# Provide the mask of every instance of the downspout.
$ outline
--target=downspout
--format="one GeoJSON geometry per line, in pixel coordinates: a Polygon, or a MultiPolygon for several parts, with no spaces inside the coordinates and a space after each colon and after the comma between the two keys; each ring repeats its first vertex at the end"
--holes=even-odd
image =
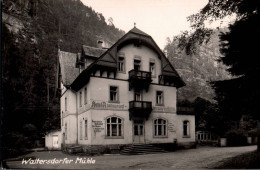
{"type": "Polygon", "coordinates": [[[78,144],[78,95],[76,91],[76,135],[77,133],[76,138],[76,144],[78,144]]]}

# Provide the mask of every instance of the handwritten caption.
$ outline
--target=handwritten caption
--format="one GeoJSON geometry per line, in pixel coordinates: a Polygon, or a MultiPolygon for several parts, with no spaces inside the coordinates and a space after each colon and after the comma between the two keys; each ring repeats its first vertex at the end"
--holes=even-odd
{"type": "Polygon", "coordinates": [[[61,159],[53,158],[55,159],[42,159],[38,158],[34,159],[30,158],[26,160],[27,159],[23,159],[21,163],[24,164],[32,164],[30,165],[39,164],[73,164],[71,163],[78,164],[95,164],[96,161],[92,158],[83,158],[77,157],[75,160],[67,158],[61,159]]]}

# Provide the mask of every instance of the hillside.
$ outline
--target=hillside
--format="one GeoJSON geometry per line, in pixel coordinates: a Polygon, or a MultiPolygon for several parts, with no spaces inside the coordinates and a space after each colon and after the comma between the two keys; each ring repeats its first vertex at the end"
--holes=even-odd
{"type": "Polygon", "coordinates": [[[104,17],[90,8],[83,5],[81,1],[77,0],[3,0],[2,5],[2,77],[1,106],[5,112],[1,116],[3,124],[2,123],[3,144],[7,149],[17,147],[18,150],[24,147],[35,147],[39,145],[39,142],[46,133],[51,130],[60,128],[60,116],[59,91],[57,90],[58,68],[58,58],[57,60],[58,46],[62,51],[75,52],[80,52],[82,45],[97,46],[97,41],[102,40],[109,44],[113,43],[123,36],[124,32],[116,28],[113,23],[107,24],[104,17]]]}
{"type": "Polygon", "coordinates": [[[219,49],[219,39],[218,35],[220,32],[219,30],[215,30],[211,37],[210,41],[206,44],[199,46],[197,52],[191,55],[187,55],[185,52],[180,50],[177,46],[177,42],[172,41],[166,45],[165,50],[170,61],[174,66],[186,84],[186,86],[179,89],[178,92],[178,100],[184,100],[186,99],[192,101],[196,98],[199,97],[212,101],[214,96],[214,91],[207,82],[218,80],[222,80],[230,78],[230,76],[226,70],[226,66],[225,66],[217,61],[221,56],[219,49]]]}

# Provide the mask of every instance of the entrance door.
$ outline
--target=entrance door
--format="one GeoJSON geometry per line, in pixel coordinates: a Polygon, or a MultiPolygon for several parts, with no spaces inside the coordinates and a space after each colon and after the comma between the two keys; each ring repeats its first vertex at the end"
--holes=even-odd
{"type": "Polygon", "coordinates": [[[134,131],[133,136],[134,134],[133,139],[133,143],[145,143],[144,140],[144,120],[133,120],[133,133],[134,131]]]}
{"type": "Polygon", "coordinates": [[[58,135],[54,135],[53,138],[53,148],[58,148],[59,146],[58,139],[58,135]]]}

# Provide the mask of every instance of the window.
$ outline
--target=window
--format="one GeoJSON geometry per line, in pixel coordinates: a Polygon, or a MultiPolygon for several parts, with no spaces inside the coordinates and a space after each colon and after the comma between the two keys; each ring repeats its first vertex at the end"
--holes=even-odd
{"type": "Polygon", "coordinates": [[[156,104],[159,105],[163,105],[164,104],[163,101],[163,91],[156,91],[156,104]]]}
{"type": "Polygon", "coordinates": [[[65,111],[67,111],[67,97],[65,97],[65,111]]]}
{"type": "Polygon", "coordinates": [[[152,76],[155,77],[156,76],[155,73],[155,63],[154,62],[150,62],[149,65],[149,71],[150,71],[152,76]]]}
{"type": "Polygon", "coordinates": [[[118,71],[121,72],[125,72],[125,58],[121,56],[119,56],[118,59],[118,71]]]}
{"type": "Polygon", "coordinates": [[[82,140],[82,121],[80,121],[79,134],[80,132],[80,140],[82,140]]]}
{"type": "Polygon", "coordinates": [[[190,135],[190,128],[189,121],[183,121],[183,136],[185,137],[189,137],[190,135]]]}
{"type": "Polygon", "coordinates": [[[134,70],[140,70],[141,68],[141,60],[137,59],[134,59],[134,70]]]}
{"type": "Polygon", "coordinates": [[[118,102],[119,101],[118,98],[118,87],[114,86],[110,86],[110,102],[118,102]]]}
{"type": "Polygon", "coordinates": [[[65,123],[65,138],[67,141],[67,123],[65,123]]]}
{"type": "Polygon", "coordinates": [[[106,123],[106,136],[109,137],[118,137],[122,136],[122,119],[121,119],[117,117],[109,117],[111,118],[107,118],[106,123]]]}
{"type": "Polygon", "coordinates": [[[141,91],[139,90],[135,90],[134,95],[134,100],[137,101],[141,101],[142,100],[141,91]]]}
{"type": "Polygon", "coordinates": [[[87,129],[87,120],[85,120],[85,139],[87,139],[87,132],[88,134],[87,129]]]}
{"type": "Polygon", "coordinates": [[[82,106],[82,92],[80,91],[79,98],[79,102],[81,108],[82,106]]]}
{"type": "Polygon", "coordinates": [[[166,136],[167,135],[167,131],[166,120],[162,119],[158,119],[154,120],[154,136],[158,137],[162,136],[166,136]]]}
{"type": "Polygon", "coordinates": [[[85,88],[84,91],[84,103],[87,104],[87,88],[85,88]]]}

